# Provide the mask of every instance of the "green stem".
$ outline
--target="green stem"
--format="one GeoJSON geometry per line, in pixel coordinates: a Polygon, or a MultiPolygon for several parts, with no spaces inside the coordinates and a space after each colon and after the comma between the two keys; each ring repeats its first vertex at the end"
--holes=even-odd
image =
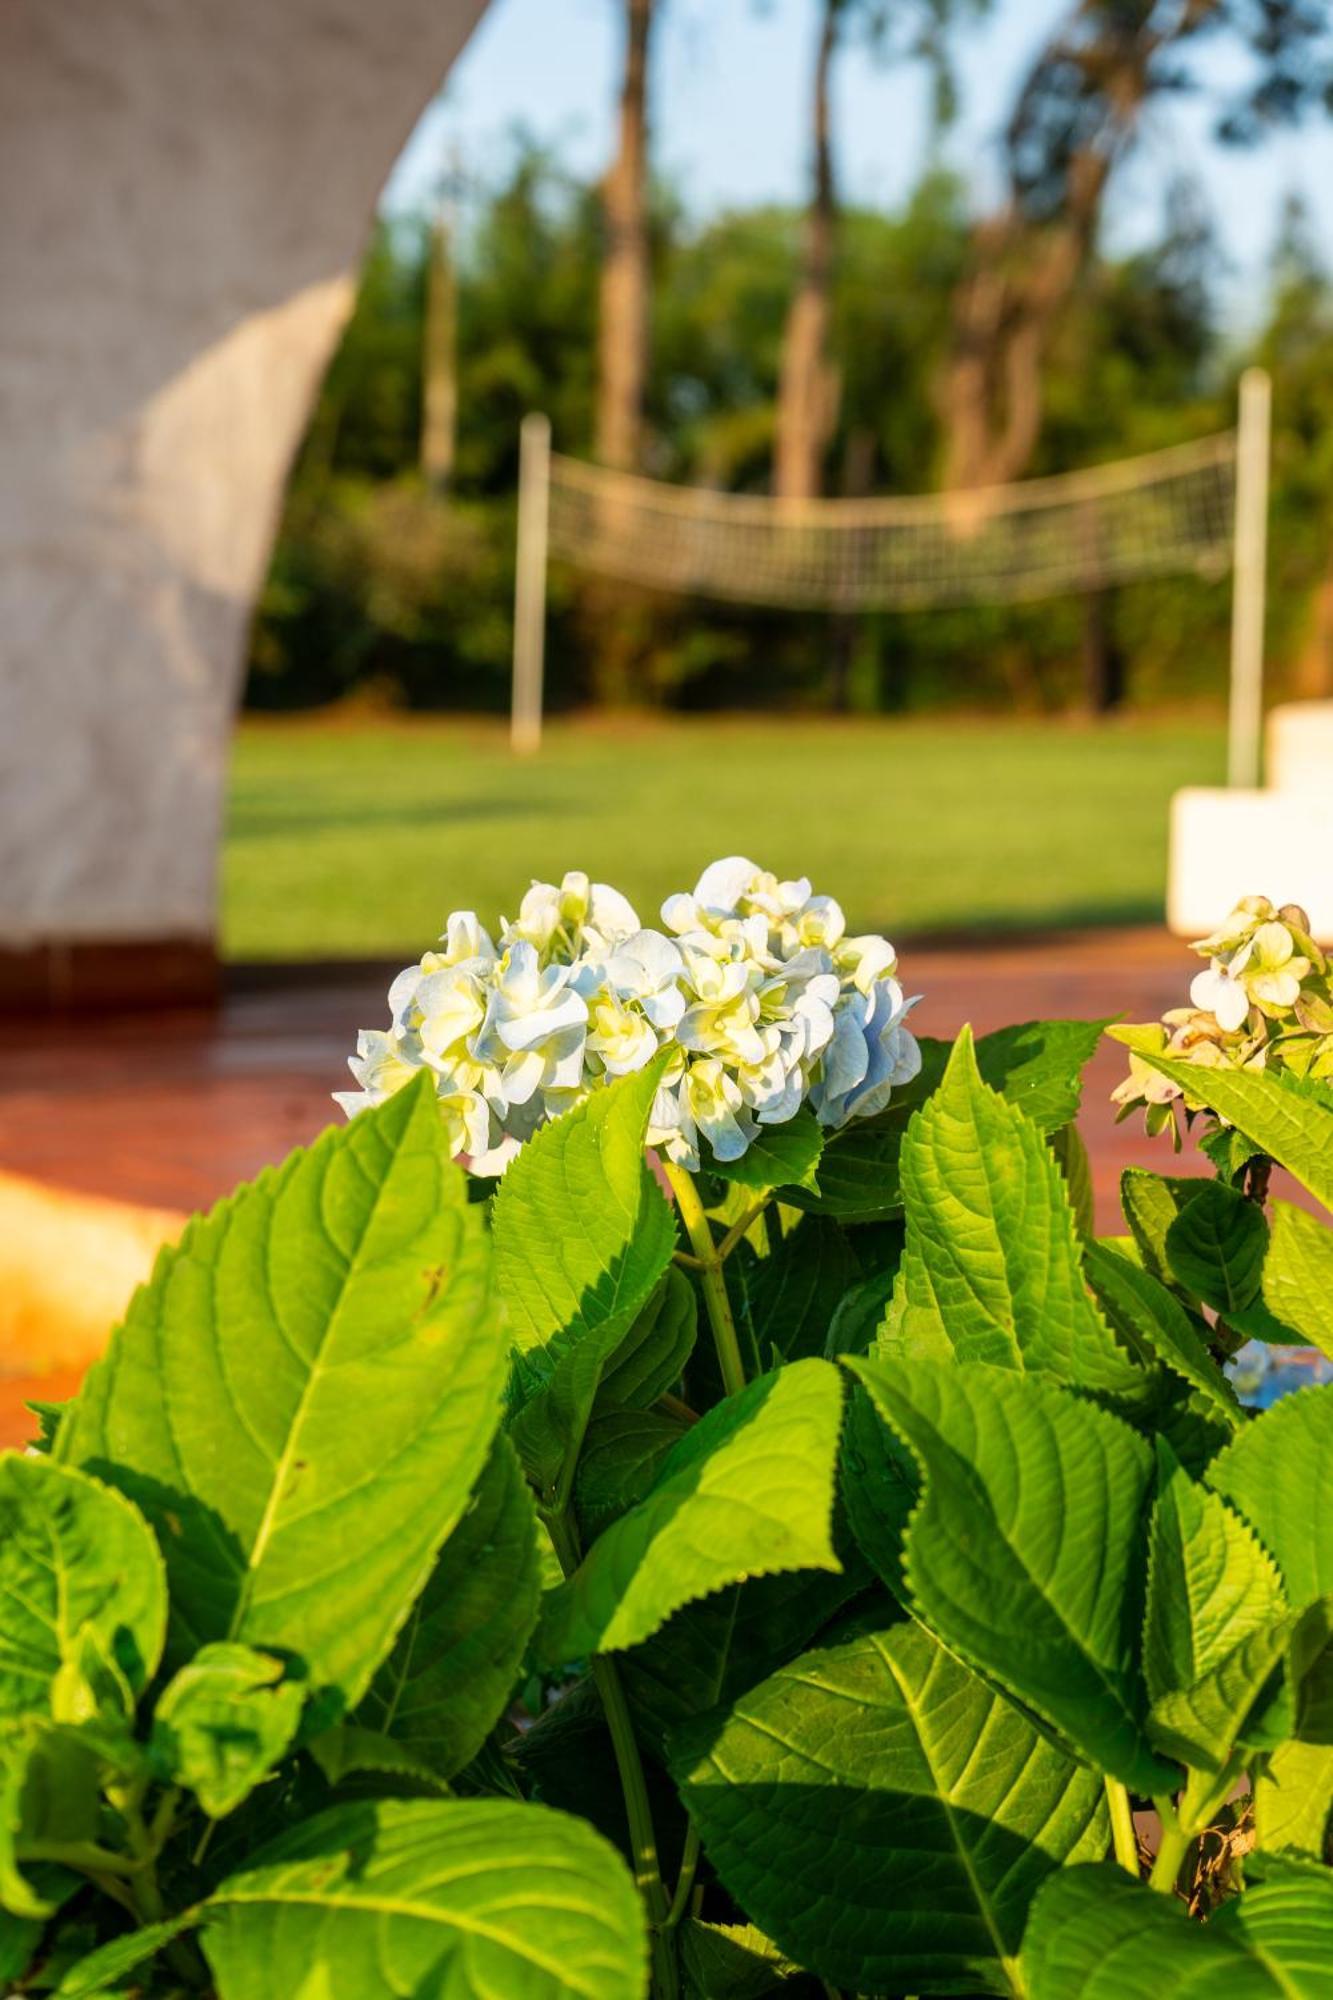
{"type": "Polygon", "coordinates": [[[766,1193],[728,1230],[717,1247],[717,1258],[720,1263],[724,1263],[758,1220],[762,1217],[772,1197],[766,1193]]]}
{"type": "MultiPolygon", "coordinates": [[[[668,1902],[662,1877],[643,1766],[622,1684],[614,1663],[603,1655],[594,1655],[591,1661],[592,1676],[602,1702],[618,1770],[630,1834],[635,1880],[644,1902],[649,1924],[653,2000],[679,2000],[679,1980],[673,1939],[668,1928],[668,1902]]],[[[567,1513],[546,1515],[546,1524],[564,1575],[570,1576],[579,1565],[580,1555],[577,1533],[567,1513]]]]}
{"type": "Polygon", "coordinates": [[[680,1871],[675,1892],[665,1920],[664,1928],[669,1932],[675,1929],[685,1914],[692,1889],[700,1853],[700,1839],[697,1831],[691,1823],[687,1829],[682,1855],[680,1871]]]}
{"type": "Polygon", "coordinates": [[[736,1328],[722,1270],[722,1261],[713,1239],[711,1227],[690,1173],[668,1162],[664,1168],[676,1199],[679,1214],[700,1266],[700,1280],[726,1395],[736,1394],[745,1387],[745,1375],[736,1328]]]}
{"type": "Polygon", "coordinates": [[[61,1863],[82,1873],[131,1879],[140,1871],[141,1863],[104,1848],[92,1842],[69,1842],[32,1840],[23,1842],[18,1851],[19,1861],[47,1861],[61,1863]]]}
{"type": "Polygon", "coordinates": [[[1149,1878],[1149,1887],[1169,1896],[1174,1893],[1181,1867],[1190,1846],[1190,1837],[1181,1825],[1170,1798],[1154,1799],[1161,1824],[1161,1840],[1149,1878]]]}
{"type": "Polygon", "coordinates": [[[1105,1780],[1105,1790],[1108,1804],[1115,1856],[1121,1867],[1137,1881],[1140,1877],[1138,1846],[1128,1792],[1123,1784],[1108,1776],[1105,1780]]]}

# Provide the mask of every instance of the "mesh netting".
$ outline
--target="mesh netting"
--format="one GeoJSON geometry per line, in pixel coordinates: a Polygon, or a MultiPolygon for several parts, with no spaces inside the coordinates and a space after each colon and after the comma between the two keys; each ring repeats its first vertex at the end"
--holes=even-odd
{"type": "Polygon", "coordinates": [[[1156,576],[1191,572],[1217,578],[1230,566],[1235,500],[1236,437],[1230,432],[1136,459],[1022,484],[925,497],[796,502],[681,487],[614,472],[553,453],[550,460],[549,554],[598,572],[652,587],[786,607],[868,610],[1042,598],[1156,576]]]}

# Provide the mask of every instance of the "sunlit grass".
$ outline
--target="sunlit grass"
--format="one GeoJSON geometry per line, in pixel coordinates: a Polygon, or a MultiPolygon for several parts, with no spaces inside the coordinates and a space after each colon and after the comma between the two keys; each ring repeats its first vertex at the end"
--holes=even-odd
{"type": "Polygon", "coordinates": [[[854,923],[900,936],[910,931],[1152,920],[1163,910],[1168,798],[1181,784],[1220,782],[1225,752],[1221,726],[1194,718],[1084,725],[970,718],[927,722],[721,719],[553,725],[538,759],[515,762],[500,727],[466,719],[246,722],[237,736],[224,864],[223,927],[226,953],[235,958],[295,958],[413,954],[434,939],[448,909],[474,906],[487,922],[512,911],[526,882],[577,867],[620,885],[650,921],[666,892],[691,885],[707,860],[737,850],[784,874],[804,873],[841,899],[854,923]]]}

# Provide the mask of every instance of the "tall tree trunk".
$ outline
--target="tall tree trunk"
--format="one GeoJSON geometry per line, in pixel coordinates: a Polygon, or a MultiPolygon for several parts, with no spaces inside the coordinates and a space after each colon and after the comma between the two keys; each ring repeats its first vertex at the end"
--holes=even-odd
{"type": "Polygon", "coordinates": [[[951,490],[1007,483],[1027,470],[1038,442],[1042,416],[1042,374],[1051,340],[1091,255],[1110,163],[1096,154],[1084,154],[1070,164],[1067,207],[1059,219],[1037,227],[1027,224],[1016,204],[975,226],[968,269],[953,296],[953,336],[939,385],[939,406],[946,433],[945,483],[951,490]]]}
{"type": "Polygon", "coordinates": [[[432,224],[428,255],[422,367],[422,422],[420,442],[420,467],[429,486],[438,493],[446,493],[453,476],[457,421],[457,291],[451,234],[443,213],[432,224]]]}
{"type": "Polygon", "coordinates": [[[647,86],[649,46],[655,0],[626,0],[627,45],[621,96],[617,153],[604,180],[602,193],[606,235],[600,290],[598,399],[596,421],[596,450],[601,462],[616,469],[633,470],[639,459],[648,350],[649,268],[647,214],[647,86]]]}
{"type": "Polygon", "coordinates": [[[1170,87],[1170,70],[1155,67],[1163,50],[1198,33],[1218,11],[1218,0],[1180,0],[1173,11],[1105,4],[1103,0],[1077,0],[1028,75],[1009,131],[1012,192],[1003,209],[974,227],[968,270],[953,296],[953,337],[937,385],[937,403],[946,434],[945,480],[954,489],[1009,482],[1027,470],[1040,433],[1042,373],[1054,334],[1093,252],[1107,184],[1134,136],[1145,104],[1157,90],[1170,87]]]}
{"type": "Polygon", "coordinates": [[[837,373],[827,357],[837,216],[830,136],[829,85],[844,0],[825,0],[815,73],[813,105],[813,187],[805,222],[799,278],[784,330],[775,438],[774,491],[782,498],[809,498],[820,492],[823,460],[836,418],[839,389],[837,373]]]}

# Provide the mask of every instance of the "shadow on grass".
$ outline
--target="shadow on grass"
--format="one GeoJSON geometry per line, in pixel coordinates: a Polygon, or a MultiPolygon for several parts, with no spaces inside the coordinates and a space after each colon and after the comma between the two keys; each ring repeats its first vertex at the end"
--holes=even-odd
{"type": "Polygon", "coordinates": [[[352,828],[400,825],[416,830],[434,826],[451,826],[490,820],[506,821],[566,815],[569,811],[569,801],[508,794],[491,798],[427,802],[416,799],[375,801],[349,801],[343,804],[290,801],[234,802],[228,815],[226,834],[229,841],[257,840],[292,835],[312,835],[352,828]]]}

